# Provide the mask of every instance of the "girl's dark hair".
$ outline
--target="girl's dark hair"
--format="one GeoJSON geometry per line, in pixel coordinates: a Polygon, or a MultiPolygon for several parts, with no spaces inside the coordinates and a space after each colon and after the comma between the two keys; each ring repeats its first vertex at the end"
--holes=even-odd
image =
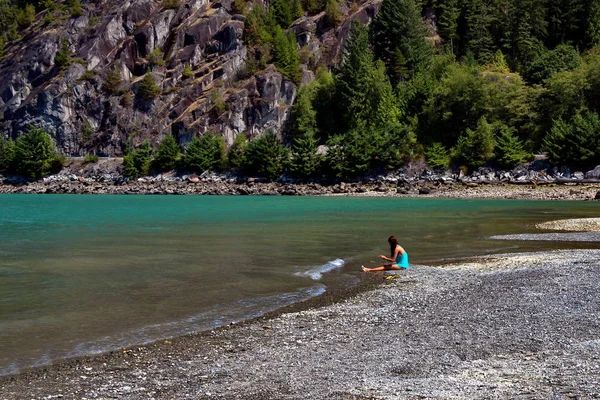
{"type": "Polygon", "coordinates": [[[390,245],[391,256],[389,257],[393,257],[394,255],[395,250],[398,244],[398,243],[397,239],[393,236],[391,236],[388,238],[388,242],[390,245]]]}

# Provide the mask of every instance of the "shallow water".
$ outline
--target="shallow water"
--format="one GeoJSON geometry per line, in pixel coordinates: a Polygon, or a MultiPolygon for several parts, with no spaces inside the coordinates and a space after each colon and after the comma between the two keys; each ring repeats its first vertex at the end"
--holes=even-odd
{"type": "Polygon", "coordinates": [[[211,328],[260,314],[266,311],[322,293],[327,288],[352,284],[360,280],[359,265],[375,266],[378,254],[388,252],[386,238],[395,234],[409,253],[411,263],[422,264],[483,254],[563,248],[594,248],[596,243],[556,243],[544,241],[491,240],[489,236],[536,232],[533,223],[564,218],[597,217],[600,205],[592,202],[557,202],[333,197],[281,197],[0,195],[0,374],[15,372],[24,367],[48,363],[58,358],[94,353],[129,345],[211,328]]]}

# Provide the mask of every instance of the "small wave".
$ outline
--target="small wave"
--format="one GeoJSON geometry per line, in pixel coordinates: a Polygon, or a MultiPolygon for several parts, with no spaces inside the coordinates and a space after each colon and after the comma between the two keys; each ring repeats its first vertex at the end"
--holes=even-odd
{"type": "Polygon", "coordinates": [[[294,275],[301,276],[306,276],[311,278],[311,279],[316,281],[321,279],[323,274],[334,270],[340,268],[345,265],[345,261],[341,259],[336,259],[334,260],[322,265],[307,267],[310,268],[306,271],[298,272],[294,275]]]}

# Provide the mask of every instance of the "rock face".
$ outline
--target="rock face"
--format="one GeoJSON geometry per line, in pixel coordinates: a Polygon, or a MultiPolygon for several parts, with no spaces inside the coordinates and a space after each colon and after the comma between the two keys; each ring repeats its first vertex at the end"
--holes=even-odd
{"type": "MultiPolygon", "coordinates": [[[[59,152],[69,156],[92,154],[120,156],[126,146],[136,146],[147,138],[156,143],[171,132],[181,144],[209,130],[222,133],[229,145],[239,133],[255,138],[270,129],[283,135],[296,93],[296,85],[287,80],[272,66],[251,76],[244,73],[248,51],[243,40],[244,17],[231,13],[231,1],[187,0],[174,5],[152,0],[133,0],[122,2],[114,0],[93,0],[84,5],[84,14],[77,18],[54,18],[55,22],[44,25],[44,12],[38,15],[34,24],[21,33],[21,40],[7,44],[4,58],[0,66],[0,136],[17,138],[31,124],[45,128],[55,138],[59,152]],[[163,92],[153,101],[142,101],[136,95],[140,82],[146,73],[150,73],[163,92]],[[105,89],[106,76],[116,69],[123,81],[116,95],[105,89]],[[66,44],[73,58],[69,65],[61,69],[55,64],[56,56],[66,44]],[[192,76],[184,73],[184,67],[192,67],[192,76]]],[[[350,23],[355,19],[367,22],[374,16],[381,0],[371,0],[363,3],[357,12],[344,11],[345,20],[337,30],[321,29],[324,14],[301,18],[290,28],[314,58],[329,65],[337,56],[350,23]]],[[[307,66],[303,66],[303,83],[310,81],[314,75],[307,66]]]]}

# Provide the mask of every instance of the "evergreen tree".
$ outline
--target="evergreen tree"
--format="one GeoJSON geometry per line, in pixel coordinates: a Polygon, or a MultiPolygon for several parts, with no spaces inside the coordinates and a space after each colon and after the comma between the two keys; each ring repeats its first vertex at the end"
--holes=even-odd
{"type": "Polygon", "coordinates": [[[494,153],[495,141],[492,127],[483,116],[479,121],[475,130],[467,128],[465,133],[459,139],[456,145],[453,149],[453,157],[458,162],[470,168],[476,168],[482,166],[491,159],[494,153]]]}
{"type": "Polygon", "coordinates": [[[293,21],[294,14],[294,10],[292,6],[292,2],[289,0],[272,0],[270,7],[270,12],[274,19],[279,25],[280,27],[285,29],[290,26],[293,21]]]}
{"type": "Polygon", "coordinates": [[[298,83],[301,77],[299,71],[299,58],[296,40],[294,33],[290,31],[287,35],[284,32],[280,27],[275,27],[275,31],[273,41],[274,59],[274,63],[282,74],[293,82],[298,83]]]}
{"type": "Polygon", "coordinates": [[[545,14],[545,0],[508,0],[507,23],[504,40],[506,49],[513,66],[513,70],[522,70],[530,59],[533,59],[543,45],[540,40],[547,34],[547,23],[544,18],[545,14]]]}
{"type": "Polygon", "coordinates": [[[558,165],[564,165],[574,168],[592,168],[600,163],[600,118],[597,113],[583,112],[575,115],[569,122],[562,119],[556,120],[550,132],[544,140],[542,149],[548,152],[549,160],[558,165]]]}
{"type": "Polygon", "coordinates": [[[121,74],[116,65],[111,72],[107,75],[105,81],[102,86],[103,90],[110,95],[115,95],[119,94],[121,85],[122,85],[122,81],[121,74]]]}
{"type": "Polygon", "coordinates": [[[291,149],[290,173],[294,176],[302,178],[308,178],[316,176],[321,168],[323,157],[317,152],[318,148],[318,143],[314,133],[307,132],[302,135],[295,137],[291,149]]]}
{"type": "Polygon", "coordinates": [[[476,59],[482,63],[488,63],[497,49],[495,44],[491,29],[495,22],[494,15],[489,1],[481,0],[469,0],[465,2],[464,17],[464,26],[463,41],[464,45],[463,54],[472,53],[476,59]]]}
{"type": "Polygon", "coordinates": [[[500,132],[497,138],[495,151],[496,159],[501,167],[508,168],[513,168],[520,164],[530,160],[533,156],[531,154],[525,151],[522,143],[515,134],[514,130],[504,125],[500,128],[500,132]]]}
{"type": "Polygon", "coordinates": [[[161,89],[156,83],[151,73],[146,73],[139,85],[138,91],[138,95],[141,99],[145,100],[150,101],[156,98],[161,93],[161,89]]]}
{"type": "Polygon", "coordinates": [[[414,0],[384,0],[371,26],[371,37],[376,57],[383,60],[393,83],[399,82],[402,78],[397,75],[395,65],[404,64],[411,75],[416,71],[427,67],[431,59],[432,50],[431,46],[426,40],[427,31],[414,0]]]}
{"type": "Polygon", "coordinates": [[[35,6],[31,4],[27,4],[21,9],[20,9],[16,15],[16,21],[17,25],[21,28],[26,28],[30,26],[35,20],[35,6]]]}
{"type": "Polygon", "coordinates": [[[595,46],[600,45],[600,1],[596,0],[589,0],[587,15],[588,15],[585,26],[584,41],[584,48],[592,48],[595,46]]]}
{"type": "Polygon", "coordinates": [[[442,0],[438,2],[438,12],[437,25],[441,36],[449,43],[450,51],[455,54],[455,48],[460,37],[458,31],[458,21],[461,13],[459,0],[442,0]]]}
{"type": "Polygon", "coordinates": [[[123,159],[123,174],[130,179],[136,179],[140,177],[149,175],[151,166],[152,164],[154,151],[149,141],[145,140],[138,148],[125,155],[123,159]]]}
{"type": "Polygon", "coordinates": [[[228,161],[229,167],[241,169],[245,167],[246,163],[246,154],[245,154],[248,144],[247,137],[243,134],[239,134],[235,137],[233,146],[229,150],[227,154],[228,161]]]}
{"type": "Polygon", "coordinates": [[[211,132],[206,132],[200,139],[196,137],[186,146],[184,158],[184,164],[185,168],[191,171],[200,173],[216,169],[222,167],[223,163],[225,148],[225,143],[222,137],[211,132]]]}
{"type": "Polygon", "coordinates": [[[435,142],[430,145],[425,152],[426,161],[428,166],[435,169],[448,169],[450,162],[450,153],[440,142],[435,142]]]}
{"type": "Polygon", "coordinates": [[[69,44],[66,38],[62,38],[59,49],[55,57],[54,61],[56,66],[60,69],[65,68],[70,65],[72,59],[71,57],[71,53],[69,44]]]}
{"type": "Polygon", "coordinates": [[[273,180],[279,179],[288,161],[288,151],[279,141],[275,133],[269,131],[265,134],[249,144],[246,150],[246,159],[247,161],[246,168],[249,173],[253,174],[273,180]]]}
{"type": "Polygon", "coordinates": [[[386,74],[383,64],[375,62],[373,55],[369,49],[368,34],[366,28],[355,22],[352,27],[351,34],[344,51],[341,66],[336,81],[337,108],[339,107],[341,119],[339,123],[340,132],[361,127],[374,126],[380,128],[386,125],[395,123],[400,114],[392,88],[386,74]]]}
{"type": "Polygon", "coordinates": [[[54,144],[51,137],[46,132],[43,128],[37,128],[30,125],[25,135],[19,137],[15,144],[15,149],[14,162],[18,173],[29,178],[39,179],[51,173],[59,170],[62,166],[60,158],[54,150],[54,144]]]}
{"type": "Polygon", "coordinates": [[[327,144],[328,148],[325,161],[327,167],[330,175],[336,178],[349,178],[358,176],[366,172],[371,169],[377,146],[373,132],[362,127],[360,128],[352,129],[343,135],[338,135],[331,137],[327,144]]]}
{"type": "Polygon", "coordinates": [[[306,135],[315,136],[317,132],[316,112],[313,106],[314,93],[311,86],[306,85],[301,87],[298,91],[292,110],[291,117],[292,133],[293,137],[301,137],[306,135]]]}
{"type": "Polygon", "coordinates": [[[15,156],[15,144],[12,139],[6,140],[2,137],[0,137],[0,174],[9,172],[13,165],[14,160],[15,156]]]}
{"type": "Polygon", "coordinates": [[[160,143],[158,147],[154,162],[158,170],[163,171],[170,171],[176,169],[181,158],[181,152],[180,148],[175,139],[172,135],[166,135],[164,139],[160,143]]]}

